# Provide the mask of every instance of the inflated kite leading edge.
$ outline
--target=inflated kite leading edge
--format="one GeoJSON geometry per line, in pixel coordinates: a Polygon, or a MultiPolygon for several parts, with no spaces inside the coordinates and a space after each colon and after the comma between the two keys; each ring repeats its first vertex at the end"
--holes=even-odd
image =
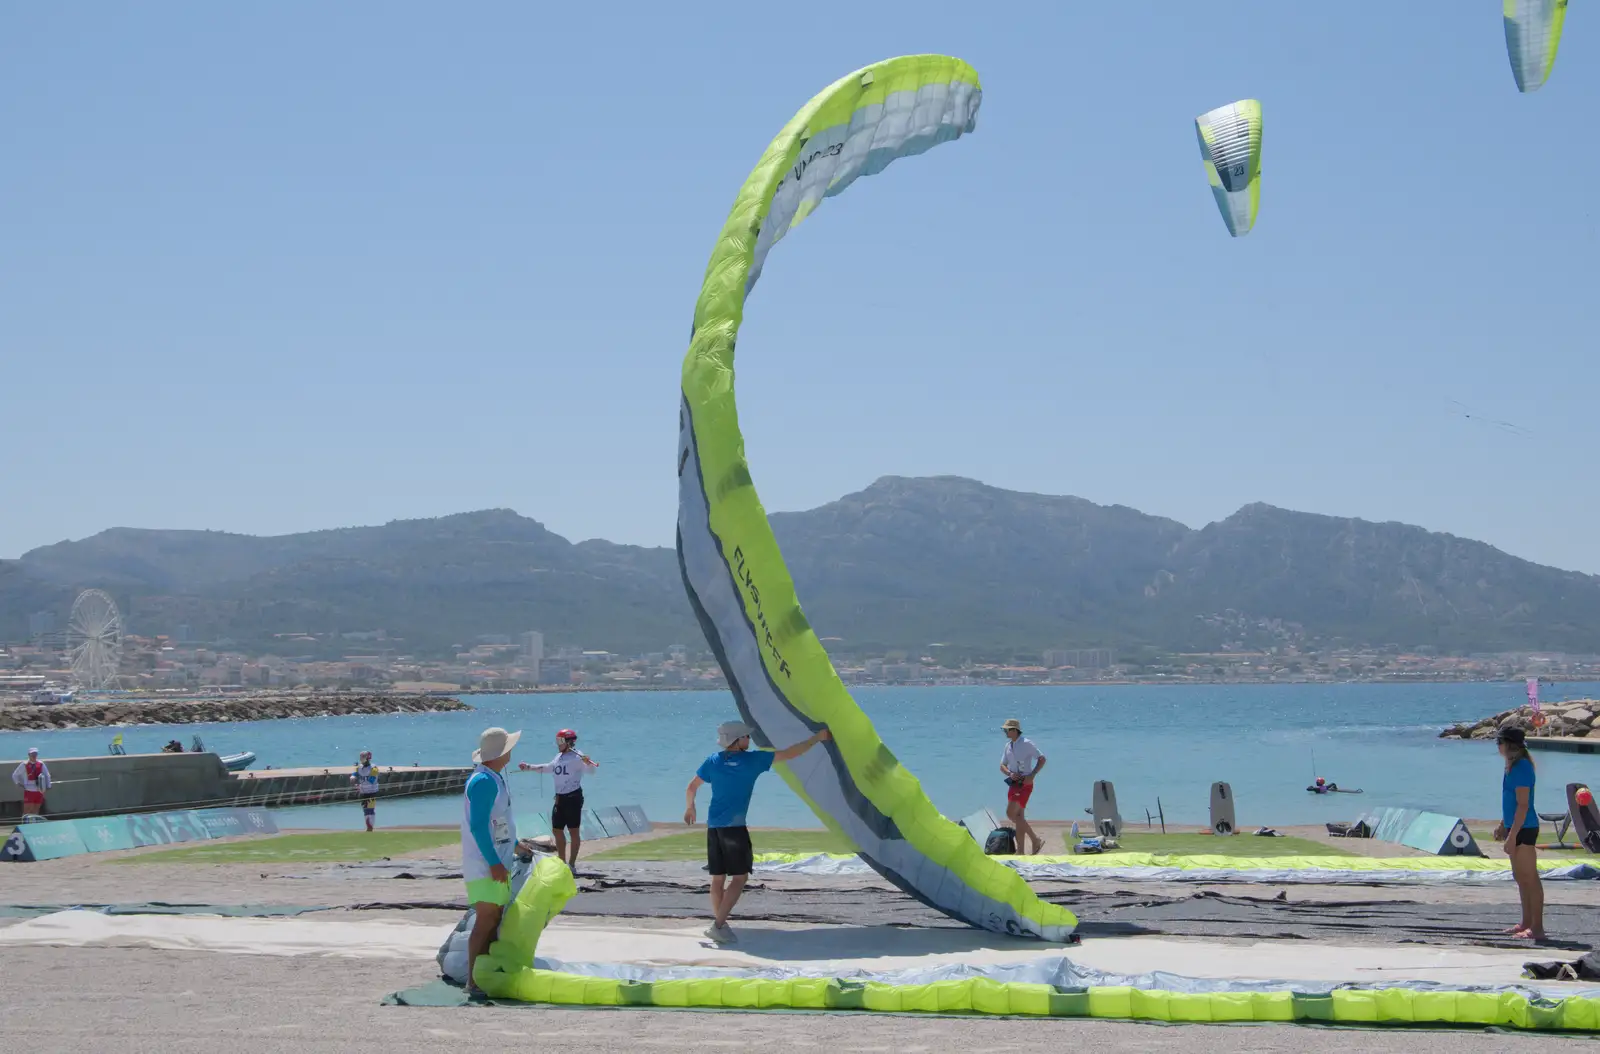
{"type": "Polygon", "coordinates": [[[1507,49],[1517,87],[1523,93],[1537,91],[1551,75],[1557,55],[1569,0],[1503,0],[1503,22],[1507,49]]]}
{"type": "Polygon", "coordinates": [[[890,59],[843,77],[807,103],[771,142],[740,191],[708,264],[683,369],[678,464],[680,497],[677,548],[688,595],[745,720],[762,746],[788,747],[826,724],[834,739],[777,769],[828,828],[847,837],[871,866],[895,885],[940,911],[984,929],[1065,941],[1078,923],[1071,911],[1039,900],[1015,872],[984,856],[974,838],[939,814],[914,777],[887,748],[845,688],[803,612],[748,470],[734,397],[733,358],[744,305],[771,247],[821,203],[863,176],[876,174],[898,158],[919,154],[973,130],[982,94],[976,71],[954,57],[927,55],[890,59]]]}

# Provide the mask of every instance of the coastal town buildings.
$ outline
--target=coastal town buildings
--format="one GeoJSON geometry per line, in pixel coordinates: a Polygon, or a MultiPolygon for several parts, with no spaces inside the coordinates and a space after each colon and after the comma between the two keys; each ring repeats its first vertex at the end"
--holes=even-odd
{"type": "MultiPolygon", "coordinates": [[[[725,677],[706,648],[676,643],[643,654],[625,655],[573,644],[549,644],[543,631],[484,636],[443,656],[414,656],[380,629],[327,635],[287,634],[274,641],[272,653],[228,641],[185,641],[175,636],[125,637],[119,687],[136,691],[215,691],[311,688],[365,688],[425,692],[605,689],[724,689],[725,677]]],[[[1554,680],[1600,680],[1600,657],[1545,654],[1450,656],[1397,649],[1309,648],[1300,643],[1267,649],[1178,654],[1121,654],[1105,648],[1053,649],[999,659],[932,645],[921,655],[903,651],[858,657],[835,647],[834,664],[843,682],[853,685],[1021,685],[1091,683],[1285,683],[1499,681],[1538,676],[1554,680]]],[[[0,643],[0,698],[20,697],[46,683],[70,684],[72,675],[64,648],[42,641],[0,643]]]]}

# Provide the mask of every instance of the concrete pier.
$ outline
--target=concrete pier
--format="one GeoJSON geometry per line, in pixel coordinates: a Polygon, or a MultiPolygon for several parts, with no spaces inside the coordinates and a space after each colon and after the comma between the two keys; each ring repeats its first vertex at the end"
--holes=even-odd
{"type": "MultiPolygon", "coordinates": [[[[215,753],[160,753],[79,758],[46,758],[53,781],[46,798],[46,817],[61,819],[153,811],[231,807],[267,808],[355,801],[362,796],[349,780],[353,767],[349,765],[229,773],[215,753]]],[[[462,767],[379,767],[379,798],[415,795],[461,793],[472,768],[462,767]]],[[[21,817],[21,789],[6,778],[0,784],[0,824],[21,817]]],[[[21,760],[2,760],[0,772],[8,776],[21,760]]]]}
{"type": "Polygon", "coordinates": [[[1525,740],[1529,750],[1549,751],[1566,753],[1589,754],[1600,753],[1600,739],[1593,739],[1578,737],[1542,737],[1530,736],[1525,740]]]}
{"type": "MultiPolygon", "coordinates": [[[[230,804],[240,807],[277,807],[354,801],[364,796],[350,782],[351,766],[277,769],[229,774],[235,798],[230,804]]],[[[434,794],[460,794],[473,770],[469,767],[380,767],[376,769],[379,782],[378,798],[434,794]]]]}

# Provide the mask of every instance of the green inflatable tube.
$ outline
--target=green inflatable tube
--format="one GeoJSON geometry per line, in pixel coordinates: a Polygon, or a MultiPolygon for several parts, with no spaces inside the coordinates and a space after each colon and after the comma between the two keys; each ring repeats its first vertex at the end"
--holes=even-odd
{"type": "Polygon", "coordinates": [[[542,930],[577,891],[571,872],[555,857],[542,858],[506,912],[497,940],[475,966],[474,981],[493,999],[573,1006],[626,1006],[985,1014],[1031,1017],[1083,1017],[1171,1022],[1312,1022],[1354,1024],[1461,1024],[1532,1030],[1600,1031],[1600,999],[1576,996],[1557,1000],[1536,999],[1518,992],[1343,988],[1325,992],[1175,992],[1116,985],[1065,989],[1043,984],[1005,983],[982,977],[920,984],[892,984],[824,976],[778,979],[728,975],[684,980],[632,981],[543,970],[532,966],[542,930]]]}

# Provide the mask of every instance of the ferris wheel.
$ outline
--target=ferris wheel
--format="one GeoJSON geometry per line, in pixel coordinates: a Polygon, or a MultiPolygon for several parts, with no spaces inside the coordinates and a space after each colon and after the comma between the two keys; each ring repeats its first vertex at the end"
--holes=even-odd
{"type": "Polygon", "coordinates": [[[122,620],[114,602],[108,594],[98,589],[90,589],[79,594],[72,607],[68,627],[69,654],[75,682],[82,687],[93,690],[116,687],[121,658],[123,631],[122,620]]]}

